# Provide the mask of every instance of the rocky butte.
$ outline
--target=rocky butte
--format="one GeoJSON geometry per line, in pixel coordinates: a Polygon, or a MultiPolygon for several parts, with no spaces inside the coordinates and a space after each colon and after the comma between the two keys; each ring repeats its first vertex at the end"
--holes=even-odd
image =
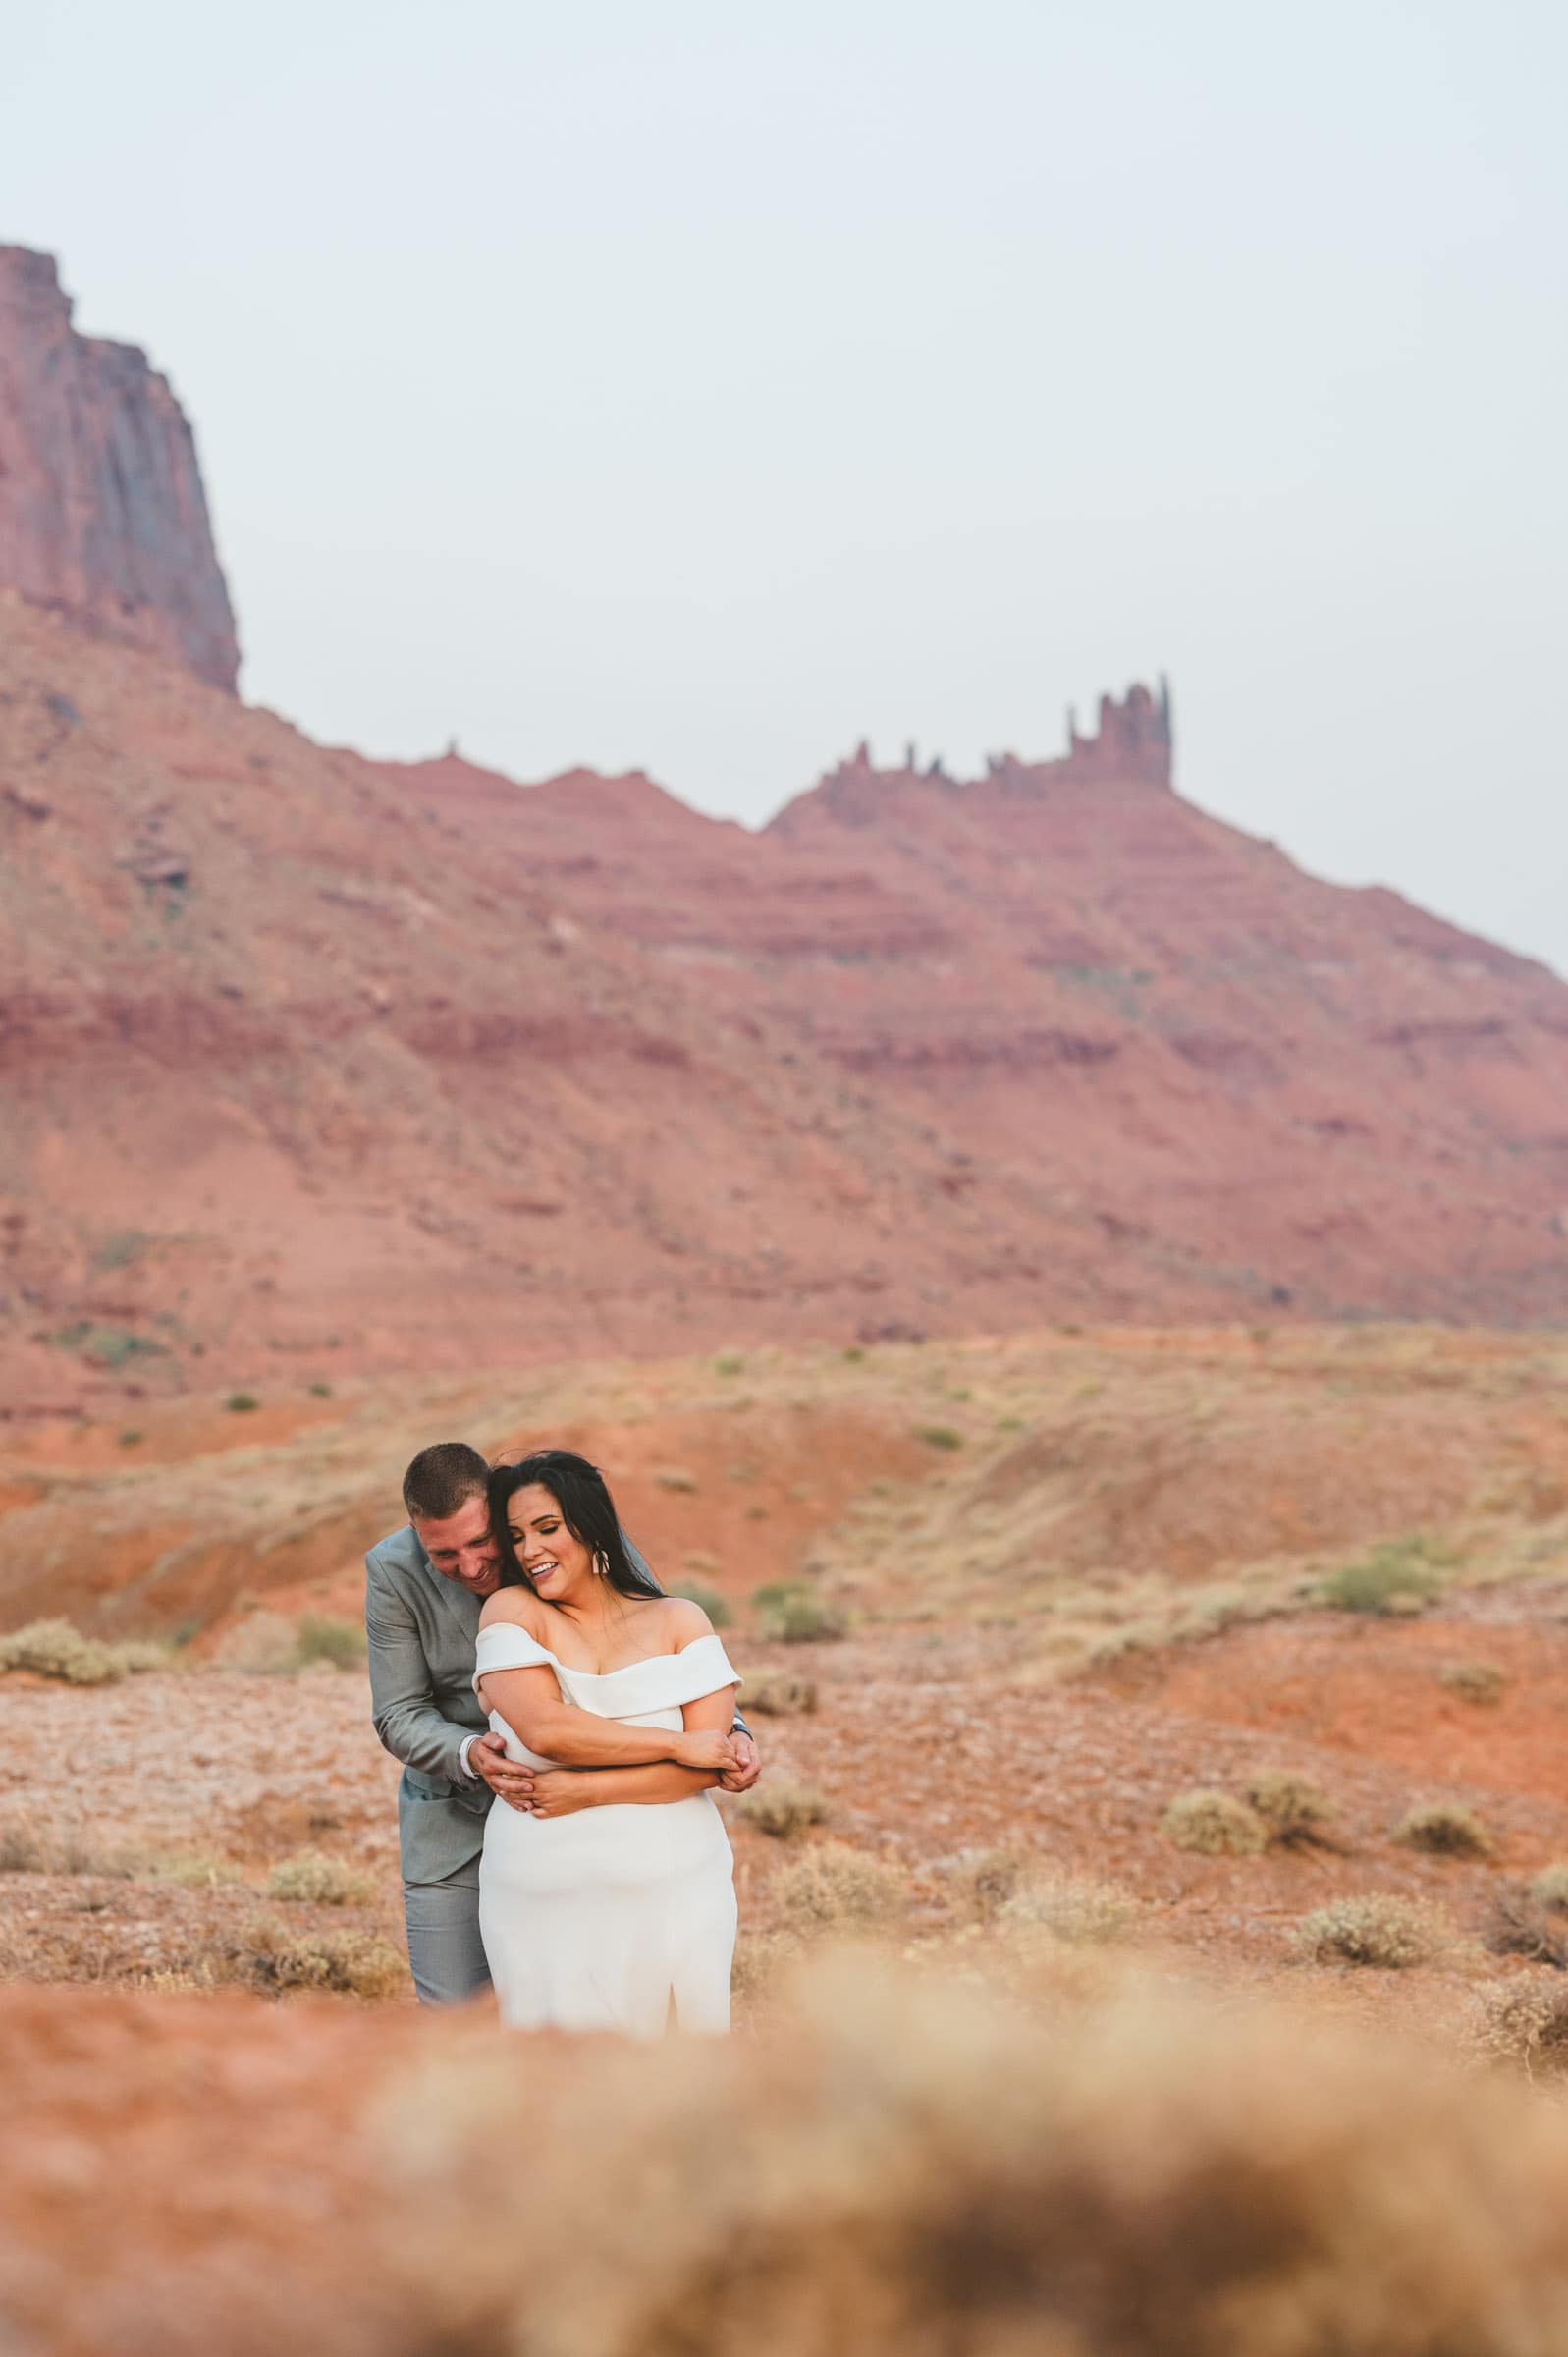
{"type": "Polygon", "coordinates": [[[234,616],[217,556],[191,429],[167,381],[135,347],[79,334],[52,257],[14,246],[0,247],[0,581],[86,628],[180,662],[213,685],[233,691],[240,667],[234,616]]]}
{"type": "Polygon", "coordinates": [[[757,832],[702,817],[644,776],[578,772],[528,788],[456,758],[399,766],[326,749],[234,695],[235,642],[189,433],[171,393],[136,355],[75,337],[50,263],[11,252],[0,323],[0,1405],[68,1407],[118,1388],[626,1353],[661,1355],[755,1341],[1006,1332],[1048,1322],[1393,1317],[1520,1324],[1568,1320],[1568,987],[1548,971],[1380,892],[1327,886],[1173,790],[1170,698],[1135,685],[1053,759],[998,753],[969,780],[916,754],[881,768],[864,745],[757,832]]]}

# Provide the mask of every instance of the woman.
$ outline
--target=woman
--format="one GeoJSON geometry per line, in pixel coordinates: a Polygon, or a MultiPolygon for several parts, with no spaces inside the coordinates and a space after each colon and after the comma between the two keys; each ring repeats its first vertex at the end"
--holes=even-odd
{"type": "Polygon", "coordinates": [[[736,1759],[730,1736],[737,1677],[705,1613],[691,1601],[667,1596],[629,1560],[614,1504],[598,1469],[568,1451],[545,1450],[491,1474],[492,1526],[502,1544],[502,1584],[481,1612],[474,1685],[511,1756],[553,1770],[531,1814],[505,1805],[489,1811],[480,1870],[480,1928],[505,2021],[521,2028],[613,2029],[647,2037],[662,2035],[672,2015],[681,2029],[726,2033],[735,1920],[731,1850],[711,1789],[736,1759]],[[611,1767],[637,1771],[617,1781],[615,1801],[601,1801],[597,1773],[611,1767]]]}

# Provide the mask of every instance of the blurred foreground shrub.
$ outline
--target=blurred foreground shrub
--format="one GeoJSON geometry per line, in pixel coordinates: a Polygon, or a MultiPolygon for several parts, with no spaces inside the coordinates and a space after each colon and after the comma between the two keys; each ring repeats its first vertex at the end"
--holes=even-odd
{"type": "Polygon", "coordinates": [[[1065,2013],[1006,2009],[964,1983],[912,1985],[859,1958],[815,1959],[776,2023],[756,2039],[626,2051],[531,2040],[451,2042],[383,2093],[368,2135],[402,2197],[388,2202],[387,2250],[406,2297],[406,2351],[564,2357],[1555,2357],[1568,2346],[1568,2119],[1503,2075],[1449,2066],[1428,2050],[1233,2002],[1210,2009],[1132,1987],[1065,2013]],[[480,2203],[466,2185],[472,2155],[514,2149],[520,2120],[550,2170],[550,2199],[540,2200],[536,2169],[497,2169],[480,2203]]]}

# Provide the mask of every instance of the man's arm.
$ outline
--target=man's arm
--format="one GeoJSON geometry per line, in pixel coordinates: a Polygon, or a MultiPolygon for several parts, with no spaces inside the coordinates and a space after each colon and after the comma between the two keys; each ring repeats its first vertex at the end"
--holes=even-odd
{"type": "Polygon", "coordinates": [[[457,1782],[473,1781],[464,1767],[460,1752],[476,1731],[446,1719],[436,1706],[430,1670],[414,1616],[385,1578],[377,1578],[368,1556],[365,1613],[373,1722],[379,1740],[393,1756],[418,1772],[457,1782]]]}

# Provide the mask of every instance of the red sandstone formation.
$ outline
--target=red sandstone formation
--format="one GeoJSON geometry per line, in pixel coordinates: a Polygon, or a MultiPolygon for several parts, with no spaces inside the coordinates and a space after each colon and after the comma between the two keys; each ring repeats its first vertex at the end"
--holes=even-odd
{"type": "Polygon", "coordinates": [[[933,764],[879,771],[865,746],[758,834],[699,816],[644,777],[576,773],[528,790],[455,758],[403,767],[325,750],[233,697],[234,640],[185,420],[138,355],[76,338],[47,260],[0,254],[0,1406],[68,1405],[97,1390],[397,1365],[467,1366],[579,1352],[666,1354],[735,1341],[998,1331],[1050,1320],[1389,1315],[1521,1323],[1568,1318],[1568,988],[1551,974],[1381,893],[1325,886],[1173,792],[1169,698],[1136,685],[1055,760],[999,755],[967,782],[933,764]]]}
{"type": "Polygon", "coordinates": [[[234,689],[240,665],[234,618],[215,549],[191,430],[167,381],[136,348],[78,334],[51,256],[17,247],[0,247],[0,583],[109,635],[175,659],[214,685],[234,689]]]}

